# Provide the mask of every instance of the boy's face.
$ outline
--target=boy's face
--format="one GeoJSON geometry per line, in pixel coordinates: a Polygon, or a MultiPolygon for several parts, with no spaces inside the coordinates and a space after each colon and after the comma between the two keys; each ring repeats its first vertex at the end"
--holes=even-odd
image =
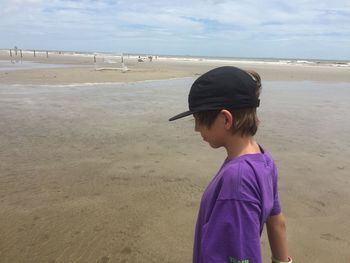
{"type": "Polygon", "coordinates": [[[205,125],[199,123],[198,119],[194,116],[195,120],[195,131],[200,133],[204,141],[208,142],[210,146],[214,148],[218,148],[224,146],[225,144],[226,133],[227,131],[225,128],[225,120],[223,115],[219,114],[210,128],[205,125]]]}

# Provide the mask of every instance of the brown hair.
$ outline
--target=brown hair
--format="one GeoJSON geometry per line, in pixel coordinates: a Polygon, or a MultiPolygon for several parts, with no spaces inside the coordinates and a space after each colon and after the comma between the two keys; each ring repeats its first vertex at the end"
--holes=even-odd
{"type": "MultiPolygon", "coordinates": [[[[254,136],[257,131],[259,122],[256,111],[256,108],[246,108],[242,109],[234,110],[229,110],[233,116],[233,120],[232,133],[240,133],[241,136],[254,136]]],[[[222,110],[214,110],[210,111],[206,111],[195,113],[194,115],[196,119],[200,125],[204,125],[210,128],[214,122],[216,118],[221,111],[222,110]]],[[[250,70],[245,71],[255,80],[256,84],[256,98],[258,99],[260,95],[261,91],[261,79],[258,73],[254,71],[250,70]]]]}

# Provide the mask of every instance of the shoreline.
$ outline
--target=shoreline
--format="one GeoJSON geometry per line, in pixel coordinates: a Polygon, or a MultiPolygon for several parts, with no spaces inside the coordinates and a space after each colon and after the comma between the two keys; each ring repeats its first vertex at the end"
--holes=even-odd
{"type": "Polygon", "coordinates": [[[261,76],[263,80],[304,81],[350,82],[350,66],[335,66],[324,64],[292,64],[275,61],[275,62],[232,60],[220,60],[158,57],[151,62],[146,58],[142,58],[144,62],[138,62],[136,56],[123,56],[124,64],[121,63],[121,56],[97,56],[97,63],[94,65],[94,54],[82,55],[50,54],[48,58],[42,54],[35,57],[30,57],[24,53],[23,60],[24,64],[18,64],[18,68],[22,65],[26,65],[26,62],[51,65],[46,68],[45,67],[20,69],[2,70],[6,65],[6,60],[9,66],[16,68],[17,64],[12,64],[8,54],[0,51],[0,82],[3,84],[16,84],[49,85],[53,84],[60,85],[75,83],[127,83],[146,80],[150,81],[155,80],[184,78],[185,77],[196,77],[208,71],[213,68],[228,65],[257,71],[261,76]],[[124,65],[129,69],[127,72],[121,72],[124,65]],[[98,68],[105,70],[96,70],[98,68]]]}

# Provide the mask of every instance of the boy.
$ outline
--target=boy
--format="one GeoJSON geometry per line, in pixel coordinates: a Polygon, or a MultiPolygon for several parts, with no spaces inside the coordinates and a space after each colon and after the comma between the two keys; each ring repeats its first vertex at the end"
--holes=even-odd
{"type": "Polygon", "coordinates": [[[281,212],[277,188],[277,172],[275,164],[268,152],[255,142],[254,138],[258,125],[256,110],[260,102],[259,97],[261,88],[260,77],[256,72],[245,71],[234,67],[227,66],[214,69],[204,74],[193,83],[188,98],[190,110],[172,117],[169,122],[192,114],[195,119],[195,131],[199,132],[205,141],[213,148],[226,147],[227,157],[217,174],[209,184],[203,194],[196,225],[193,255],[193,263],[262,263],[261,255],[260,238],[265,222],[272,254],[272,262],[293,262],[288,255],[284,216],[281,212]]]}

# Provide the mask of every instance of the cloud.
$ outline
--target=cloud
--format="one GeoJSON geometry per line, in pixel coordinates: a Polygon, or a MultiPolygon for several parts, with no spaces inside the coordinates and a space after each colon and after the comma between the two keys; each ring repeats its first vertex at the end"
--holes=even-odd
{"type": "MultiPolygon", "coordinates": [[[[0,47],[11,46],[15,43],[30,48],[46,47],[54,49],[69,49],[110,51],[149,52],[158,52],[204,55],[237,55],[237,50],[244,53],[237,56],[273,56],[273,50],[286,57],[305,53],[289,46],[297,45],[302,49],[311,50],[316,41],[322,41],[322,47],[332,42],[332,46],[339,46],[339,50],[345,50],[342,45],[350,40],[350,1],[341,0],[325,1],[307,0],[283,1],[272,0],[258,1],[247,0],[243,1],[213,0],[173,1],[167,0],[159,1],[151,0],[117,1],[107,0],[91,1],[55,0],[51,1],[33,0],[18,0],[8,1],[0,0],[0,47]],[[263,46],[271,43],[271,50],[263,46]],[[300,46],[309,42],[306,47],[300,46]]],[[[336,51],[332,55],[326,50],[327,56],[340,57],[350,56],[336,51]]],[[[316,54],[311,55],[321,57],[325,54],[316,54]]]]}

